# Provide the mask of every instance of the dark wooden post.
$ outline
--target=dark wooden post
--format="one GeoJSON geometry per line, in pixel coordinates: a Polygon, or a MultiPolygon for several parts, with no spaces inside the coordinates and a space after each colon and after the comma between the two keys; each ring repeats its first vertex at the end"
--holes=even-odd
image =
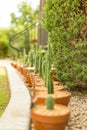
{"type": "MultiPolygon", "coordinates": [[[[48,38],[48,34],[44,28],[40,25],[39,24],[38,35],[38,39],[39,45],[43,45],[41,46],[47,45],[48,38]]],[[[45,4],[45,0],[40,0],[40,4],[39,13],[39,19],[42,20],[40,19],[44,18],[43,13],[43,8],[45,4]]]]}

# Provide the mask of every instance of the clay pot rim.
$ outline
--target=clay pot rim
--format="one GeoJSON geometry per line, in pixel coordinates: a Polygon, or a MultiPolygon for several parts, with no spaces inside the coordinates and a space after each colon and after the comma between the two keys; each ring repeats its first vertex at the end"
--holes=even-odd
{"type": "MultiPolygon", "coordinates": [[[[57,93],[66,93],[68,94],[63,96],[65,97],[62,97],[63,98],[66,97],[64,98],[71,97],[71,93],[67,91],[62,90],[56,91],[58,90],[54,91],[54,93],[55,95],[55,91],[57,93]]],[[[37,89],[31,89],[34,91],[38,91],[42,93],[42,90],[44,94],[44,91],[45,92],[48,91],[44,89],[43,91],[43,89],[41,90],[42,89],[38,90],[40,89],[35,90],[37,89]]],[[[44,96],[43,94],[43,97],[42,96],[40,97],[40,95],[38,96],[37,97],[43,98],[44,96]]],[[[45,93],[45,97],[46,95],[50,95],[47,93],[45,93]]],[[[57,98],[61,98],[61,97],[62,96],[54,98],[56,99],[57,98]]]]}
{"type": "MultiPolygon", "coordinates": [[[[47,87],[44,86],[44,84],[39,84],[39,81],[37,85],[36,83],[35,89],[38,90],[44,90],[42,91],[47,90],[47,87]],[[42,88],[44,89],[41,89],[42,88]]],[[[54,90],[62,90],[60,91],[64,90],[64,87],[63,86],[55,85],[54,88],[54,90]]]]}

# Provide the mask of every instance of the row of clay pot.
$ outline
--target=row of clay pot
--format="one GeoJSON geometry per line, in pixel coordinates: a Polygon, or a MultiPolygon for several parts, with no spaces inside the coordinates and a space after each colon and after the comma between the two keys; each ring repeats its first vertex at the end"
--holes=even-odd
{"type": "Polygon", "coordinates": [[[19,66],[18,65],[17,69],[23,76],[25,81],[30,88],[31,92],[32,100],[33,103],[34,101],[34,106],[31,111],[31,117],[33,121],[35,129],[36,130],[65,130],[66,126],[67,123],[70,117],[70,113],[71,113],[70,109],[68,105],[70,100],[71,94],[71,93],[65,90],[64,86],[59,85],[58,81],[53,81],[54,87],[54,94],[50,94],[54,99],[55,104],[54,106],[54,110],[47,110],[45,104],[46,99],[48,96],[47,88],[45,86],[44,88],[44,83],[43,79],[40,78],[38,74],[34,74],[33,70],[30,69],[25,67],[21,67],[21,70],[19,66]]]}

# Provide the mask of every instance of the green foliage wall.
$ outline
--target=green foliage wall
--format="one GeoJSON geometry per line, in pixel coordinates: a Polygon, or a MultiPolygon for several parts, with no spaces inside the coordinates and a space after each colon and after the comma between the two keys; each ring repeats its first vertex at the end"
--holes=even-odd
{"type": "MultiPolygon", "coordinates": [[[[80,48],[80,49],[73,44],[76,38],[77,40],[79,31],[83,26],[85,22],[85,16],[80,14],[78,10],[79,10],[80,5],[79,0],[46,0],[46,4],[44,8],[44,11],[45,17],[43,20],[43,25],[49,33],[49,41],[52,45],[52,50],[53,58],[55,66],[57,69],[57,77],[58,79],[61,83],[62,84],[66,85],[72,88],[76,86],[80,87],[85,86],[83,87],[87,87],[87,66],[83,64],[80,57],[81,57],[81,54],[82,50],[86,50],[87,48],[87,41],[85,41],[86,46],[85,44],[85,49],[80,48]]],[[[76,43],[78,44],[82,44],[85,42],[83,41],[80,42],[82,43],[76,43]]],[[[87,58],[87,55],[86,56],[87,58]]]]}
{"type": "Polygon", "coordinates": [[[0,58],[3,58],[7,56],[8,54],[8,48],[9,50],[8,43],[8,39],[7,30],[1,29],[0,32],[0,58]]]}

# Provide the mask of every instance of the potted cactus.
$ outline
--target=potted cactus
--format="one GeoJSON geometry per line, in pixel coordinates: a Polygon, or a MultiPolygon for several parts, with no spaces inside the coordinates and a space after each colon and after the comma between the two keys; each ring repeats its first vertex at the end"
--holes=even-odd
{"type": "Polygon", "coordinates": [[[66,91],[61,91],[64,90],[64,87],[60,86],[56,85],[58,86],[55,86],[52,78],[51,67],[51,59],[50,48],[48,45],[48,48],[47,59],[44,60],[42,64],[42,70],[43,74],[41,73],[44,80],[44,85],[40,84],[43,85],[39,87],[35,87],[34,92],[34,96],[38,97],[37,98],[36,102],[34,103],[38,104],[41,103],[45,103],[45,101],[49,94],[54,98],[55,103],[59,104],[58,103],[65,105],[68,105],[71,95],[71,93],[66,91]]]}
{"type": "MultiPolygon", "coordinates": [[[[37,97],[37,99],[35,103],[36,104],[43,104],[41,103],[45,104],[45,102],[46,98],[50,95],[54,98],[54,102],[57,104],[69,105],[68,104],[70,100],[71,94],[71,93],[67,91],[62,90],[62,86],[61,88],[59,87],[60,88],[55,88],[54,83],[53,85],[52,75],[50,71],[50,70],[47,69],[47,75],[46,73],[45,77],[46,75],[45,82],[46,87],[43,88],[43,91],[41,91],[37,92],[35,96],[37,97]]],[[[39,89],[40,91],[40,88],[39,89]]]]}
{"type": "MultiPolygon", "coordinates": [[[[48,56],[48,62],[46,62],[46,66],[45,69],[46,67],[45,74],[44,72],[46,78],[45,79],[45,89],[46,87],[48,91],[45,91],[45,94],[44,91],[43,91],[41,95],[36,95],[37,97],[37,99],[34,106],[31,110],[31,117],[33,121],[35,128],[35,130],[65,130],[65,127],[70,117],[70,108],[66,106],[65,105],[67,104],[62,105],[62,103],[58,104],[61,100],[63,98],[60,98],[57,96],[57,99],[55,95],[53,80],[52,79],[50,60],[51,61],[49,57],[48,56]]],[[[58,91],[57,95],[60,93],[58,91]]],[[[48,55],[49,56],[49,52],[48,55]]]]}
{"type": "Polygon", "coordinates": [[[35,53],[34,55],[35,51],[34,48],[35,50],[34,46],[31,46],[31,48],[29,52],[28,53],[26,61],[26,68],[27,72],[32,73],[34,73],[35,67],[35,53]]]}
{"type": "Polygon", "coordinates": [[[34,72],[35,74],[39,73],[39,66],[38,68],[39,64],[39,53],[37,51],[35,58],[35,68],[34,72]]]}
{"type": "Polygon", "coordinates": [[[44,53],[43,50],[41,48],[36,52],[35,61],[35,72],[34,70],[35,75],[34,73],[35,83],[36,83],[35,86],[39,86],[44,85],[43,76],[42,67],[44,56],[45,51],[44,53]]]}
{"type": "Polygon", "coordinates": [[[36,130],[65,130],[66,125],[70,117],[70,108],[66,106],[58,104],[55,104],[54,101],[53,97],[49,96],[48,96],[46,100],[46,104],[42,104],[36,105],[31,109],[31,117],[33,121],[35,129],[36,130]]]}

